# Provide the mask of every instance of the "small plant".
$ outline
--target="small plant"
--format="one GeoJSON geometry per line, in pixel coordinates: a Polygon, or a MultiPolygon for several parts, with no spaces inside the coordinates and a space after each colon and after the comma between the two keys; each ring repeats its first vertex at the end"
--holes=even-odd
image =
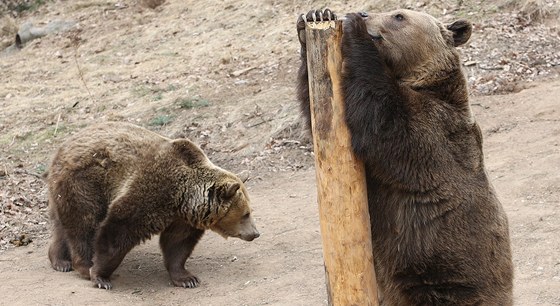
{"type": "Polygon", "coordinates": [[[153,97],[153,101],[159,101],[163,99],[163,94],[160,92],[159,92],[153,97]]]}
{"type": "Polygon", "coordinates": [[[141,84],[132,89],[132,94],[138,97],[152,96],[152,101],[158,101],[163,99],[163,94],[169,92],[176,90],[180,87],[176,86],[178,85],[170,84],[166,87],[162,87],[154,85],[147,85],[141,84]]]}
{"type": "Polygon", "coordinates": [[[25,11],[35,11],[39,6],[43,5],[47,1],[43,0],[34,0],[36,1],[31,1],[20,3],[11,8],[12,10],[18,12],[16,13],[21,13],[25,11]]]}
{"type": "Polygon", "coordinates": [[[173,118],[169,115],[159,115],[151,120],[149,123],[150,126],[163,126],[168,124],[171,122],[173,118]]]}
{"type": "Polygon", "coordinates": [[[181,109],[189,109],[202,107],[206,107],[210,105],[209,101],[205,99],[199,97],[195,97],[193,98],[177,98],[175,102],[181,109]]]}
{"type": "Polygon", "coordinates": [[[173,91],[179,89],[179,86],[178,86],[174,84],[169,84],[165,90],[163,91],[168,92],[173,91]]]}
{"type": "Polygon", "coordinates": [[[132,89],[132,93],[136,96],[141,97],[143,97],[151,93],[152,91],[150,88],[144,85],[140,85],[132,89]]]}
{"type": "Polygon", "coordinates": [[[42,164],[38,164],[35,169],[37,174],[42,175],[46,170],[46,165],[42,164]]]}

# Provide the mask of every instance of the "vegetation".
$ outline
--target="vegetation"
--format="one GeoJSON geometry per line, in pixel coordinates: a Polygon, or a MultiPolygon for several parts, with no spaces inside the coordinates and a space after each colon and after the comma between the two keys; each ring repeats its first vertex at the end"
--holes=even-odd
{"type": "Polygon", "coordinates": [[[184,97],[182,98],[176,98],[175,103],[182,109],[189,109],[202,107],[206,107],[210,105],[209,101],[203,98],[199,97],[184,97]]]}
{"type": "Polygon", "coordinates": [[[30,1],[20,1],[18,2],[14,5],[9,6],[9,10],[10,9],[18,13],[21,13],[25,11],[34,11],[40,7],[42,5],[46,3],[46,0],[32,0],[30,1]]]}
{"type": "Polygon", "coordinates": [[[173,117],[170,115],[165,114],[163,115],[159,115],[153,118],[149,123],[150,126],[163,126],[168,124],[172,122],[173,121],[173,117]]]}

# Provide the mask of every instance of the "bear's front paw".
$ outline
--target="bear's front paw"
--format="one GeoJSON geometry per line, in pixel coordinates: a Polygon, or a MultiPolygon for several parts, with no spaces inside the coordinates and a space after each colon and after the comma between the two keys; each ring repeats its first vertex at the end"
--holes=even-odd
{"type": "Polygon", "coordinates": [[[99,288],[100,289],[104,289],[108,290],[112,289],[112,285],[109,277],[104,277],[98,276],[96,272],[94,272],[91,267],[89,270],[90,274],[90,280],[93,282],[94,286],[99,288]]]}
{"type": "Polygon", "coordinates": [[[194,288],[198,287],[200,282],[199,282],[198,278],[189,272],[187,271],[181,271],[180,273],[176,273],[170,277],[174,285],[178,287],[189,288],[194,288]]]}
{"type": "Polygon", "coordinates": [[[297,27],[298,36],[301,46],[305,49],[306,40],[305,33],[305,23],[308,22],[331,21],[337,20],[337,16],[328,8],[324,10],[312,10],[305,14],[301,14],[298,19],[296,29],[297,27]]]}
{"type": "Polygon", "coordinates": [[[112,284],[109,278],[105,278],[97,276],[98,277],[92,278],[91,279],[92,283],[93,281],[94,286],[98,287],[100,289],[104,289],[108,290],[112,289],[112,284]]]}
{"type": "Polygon", "coordinates": [[[73,270],[71,261],[65,260],[56,260],[56,261],[52,263],[52,268],[57,271],[62,272],[68,272],[73,270]]]}
{"type": "Polygon", "coordinates": [[[364,20],[368,15],[364,11],[359,13],[351,13],[347,14],[344,20],[343,24],[343,28],[344,34],[356,37],[368,37],[369,35],[367,30],[367,26],[364,20]]]}

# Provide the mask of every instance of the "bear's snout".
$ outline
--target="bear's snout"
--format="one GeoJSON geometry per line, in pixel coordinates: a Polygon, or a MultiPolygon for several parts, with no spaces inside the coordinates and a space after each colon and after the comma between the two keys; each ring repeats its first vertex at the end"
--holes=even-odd
{"type": "Polygon", "coordinates": [[[257,238],[260,237],[260,233],[257,231],[256,231],[252,233],[247,235],[242,235],[240,238],[243,240],[248,241],[252,241],[257,238]]]}

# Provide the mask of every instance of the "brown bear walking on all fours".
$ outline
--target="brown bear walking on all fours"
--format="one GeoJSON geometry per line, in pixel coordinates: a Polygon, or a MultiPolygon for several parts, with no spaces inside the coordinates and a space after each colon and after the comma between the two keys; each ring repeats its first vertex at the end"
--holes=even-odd
{"type": "MultiPolygon", "coordinates": [[[[446,26],[428,14],[407,10],[398,10],[387,13],[371,14],[348,14],[343,21],[342,52],[343,60],[342,87],[346,108],[346,119],[355,153],[365,161],[375,267],[382,305],[511,305],[513,271],[507,217],[484,170],[481,132],[472,115],[469,104],[467,86],[456,47],[467,42],[471,33],[471,24],[466,21],[458,21],[446,26]]],[[[298,95],[304,115],[310,124],[310,116],[305,34],[305,21],[336,19],[331,10],[309,12],[298,19],[297,28],[302,50],[298,82],[298,95]]]]}
{"type": "Polygon", "coordinates": [[[166,268],[174,285],[191,288],[199,286],[199,279],[184,268],[186,261],[205,230],[210,229],[225,237],[237,237],[250,242],[259,236],[253,220],[247,191],[241,179],[231,173],[212,164],[201,149],[187,139],[169,139],[137,126],[125,123],[108,122],[91,126],[72,136],[62,144],[53,159],[46,176],[48,186],[50,215],[53,227],[53,238],[49,250],[49,258],[54,269],[60,271],[76,270],[100,288],[111,289],[110,276],[132,248],[153,235],[160,233],[160,243],[166,268]]]}

